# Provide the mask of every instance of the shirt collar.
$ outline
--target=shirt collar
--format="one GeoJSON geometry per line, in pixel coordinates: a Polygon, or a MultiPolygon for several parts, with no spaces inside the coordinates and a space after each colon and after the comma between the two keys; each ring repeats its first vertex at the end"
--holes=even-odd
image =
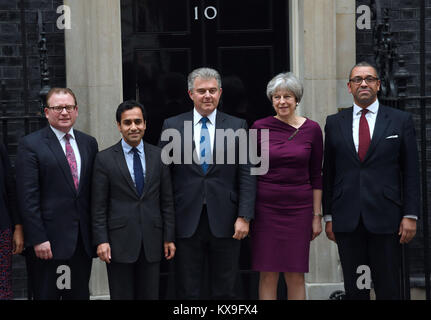
{"type": "MultiPolygon", "coordinates": [[[[193,122],[194,126],[198,124],[200,121],[202,117],[202,115],[197,112],[196,108],[194,108],[193,111],[193,122]]],[[[216,115],[217,111],[217,107],[212,113],[207,116],[209,123],[214,125],[215,123],[216,115]]]]}
{"type": "MultiPolygon", "coordinates": [[[[134,148],[131,146],[122,139],[121,142],[122,147],[124,152],[127,153],[128,153],[132,152],[132,148],[134,148]]],[[[141,138],[140,144],[136,147],[140,154],[143,154],[144,150],[144,145],[142,140],[141,138]]]]}
{"type": "MultiPolygon", "coordinates": [[[[50,125],[50,127],[56,136],[59,141],[62,140],[65,136],[67,134],[57,129],[50,125]]],[[[68,133],[74,140],[75,138],[73,128],[71,128],[68,133]]]]}
{"type": "MultiPolygon", "coordinates": [[[[376,101],[367,107],[366,109],[373,114],[376,114],[379,108],[379,102],[377,98],[376,101]]],[[[353,108],[353,114],[356,115],[360,115],[360,113],[363,108],[360,107],[354,103],[353,108]]]]}

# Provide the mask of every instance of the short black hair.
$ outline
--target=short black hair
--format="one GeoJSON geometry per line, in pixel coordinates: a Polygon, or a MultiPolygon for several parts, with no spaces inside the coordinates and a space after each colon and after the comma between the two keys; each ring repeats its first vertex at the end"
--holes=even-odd
{"type": "Polygon", "coordinates": [[[367,62],[368,61],[362,61],[360,62],[355,64],[350,71],[349,75],[349,79],[350,79],[353,71],[356,67],[370,67],[374,69],[376,74],[377,78],[380,79],[379,74],[379,73],[375,64],[367,62]]]}
{"type": "Polygon", "coordinates": [[[126,110],[130,110],[136,107],[138,107],[141,109],[143,117],[143,119],[146,123],[147,117],[146,112],[144,106],[140,103],[134,100],[129,100],[122,102],[118,107],[116,113],[116,119],[117,123],[121,123],[121,117],[122,113],[126,111],[126,110]]]}

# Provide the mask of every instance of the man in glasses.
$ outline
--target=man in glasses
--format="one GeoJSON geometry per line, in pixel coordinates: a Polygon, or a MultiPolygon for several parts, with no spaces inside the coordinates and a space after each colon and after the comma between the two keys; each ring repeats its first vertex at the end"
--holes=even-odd
{"type": "Polygon", "coordinates": [[[327,118],[325,129],[325,146],[323,176],[324,185],[323,194],[323,204],[328,238],[337,242],[343,273],[347,299],[370,299],[370,283],[372,278],[377,299],[400,299],[400,260],[401,244],[408,243],[415,235],[420,200],[418,154],[412,114],[378,104],[377,94],[380,89],[380,82],[376,69],[365,61],[353,66],[347,86],[355,101],[353,106],[327,118]]]}
{"type": "Polygon", "coordinates": [[[92,261],[95,251],[91,244],[90,233],[90,184],[94,159],[98,149],[97,141],[92,137],[74,129],[73,126],[78,116],[78,105],[74,94],[69,88],[52,88],[47,95],[47,105],[44,111],[50,125],[21,139],[19,143],[16,163],[18,199],[25,233],[34,298],[54,300],[61,299],[89,299],[89,281],[92,261]]]}

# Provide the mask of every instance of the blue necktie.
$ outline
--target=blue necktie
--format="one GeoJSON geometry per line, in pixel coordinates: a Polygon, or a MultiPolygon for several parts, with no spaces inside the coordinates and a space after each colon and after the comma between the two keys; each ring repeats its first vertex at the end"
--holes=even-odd
{"type": "Polygon", "coordinates": [[[210,158],[211,160],[211,152],[210,139],[209,132],[208,128],[206,124],[208,120],[208,118],[204,117],[200,119],[202,124],[200,136],[200,160],[202,169],[204,173],[206,173],[208,169],[208,164],[210,158]]]}
{"type": "Polygon", "coordinates": [[[142,163],[139,155],[139,151],[134,147],[133,146],[132,150],[134,154],[133,157],[133,166],[135,181],[136,188],[139,196],[141,196],[144,188],[144,179],[142,163]]]}

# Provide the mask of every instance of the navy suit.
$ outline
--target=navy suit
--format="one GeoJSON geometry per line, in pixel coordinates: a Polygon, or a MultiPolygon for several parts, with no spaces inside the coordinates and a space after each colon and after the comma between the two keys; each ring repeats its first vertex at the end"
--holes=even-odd
{"type": "Polygon", "coordinates": [[[90,197],[92,169],[98,146],[94,138],[79,131],[74,130],[76,140],[81,158],[81,170],[78,191],[75,188],[71,172],[64,152],[58,139],[50,127],[47,127],[21,138],[18,148],[16,165],[18,202],[23,221],[26,245],[32,251],[34,245],[50,241],[53,260],[40,260],[33,255],[35,270],[54,270],[54,274],[43,273],[47,278],[43,279],[39,273],[34,281],[35,299],[55,299],[64,293],[71,293],[70,298],[86,299],[88,294],[88,279],[85,284],[85,278],[89,277],[91,268],[91,258],[95,256],[95,251],[91,241],[90,208],[90,197]],[[82,281],[76,283],[72,282],[72,292],[57,292],[55,284],[56,278],[56,264],[74,265],[78,255],[78,266],[82,260],[82,266],[75,271],[73,279],[77,279],[76,274],[81,271],[85,274],[82,281]]]}
{"type": "MultiPolygon", "coordinates": [[[[193,122],[193,110],[165,120],[162,130],[169,129],[176,129],[181,135],[181,147],[182,153],[181,164],[172,164],[171,168],[174,196],[177,248],[176,257],[177,297],[184,299],[201,299],[200,283],[205,255],[208,251],[211,274],[212,298],[228,299],[234,297],[234,288],[239,261],[240,241],[233,239],[235,222],[238,217],[246,217],[250,219],[254,218],[254,210],[256,187],[256,181],[255,176],[250,175],[250,163],[239,163],[239,150],[240,142],[237,136],[233,143],[228,143],[226,137],[223,142],[224,150],[219,149],[221,142],[217,142],[217,130],[215,137],[213,153],[213,164],[209,164],[208,170],[205,174],[201,166],[193,161],[190,165],[184,162],[185,152],[195,152],[195,145],[192,136],[185,137],[185,121],[193,122]],[[227,157],[228,149],[235,152],[234,164],[230,164],[227,157]],[[187,151],[188,146],[193,149],[187,151]],[[223,159],[223,165],[219,162],[223,159]]],[[[215,125],[215,129],[224,130],[231,129],[235,131],[239,129],[246,130],[247,125],[245,120],[230,116],[217,110],[215,125]]],[[[164,147],[168,142],[161,141],[159,146],[164,147]]]]}
{"type": "Polygon", "coordinates": [[[325,144],[323,178],[324,183],[323,196],[324,215],[332,214],[332,227],[338,246],[343,270],[347,296],[353,299],[368,298],[368,292],[359,290],[356,286],[356,267],[362,264],[370,266],[377,297],[385,299],[399,299],[399,265],[400,249],[398,233],[402,217],[407,215],[418,216],[420,199],[418,154],[413,121],[410,113],[380,105],[378,111],[372,140],[363,162],[360,161],[353,142],[352,131],[353,110],[349,108],[327,118],[325,129],[325,144]]]}

